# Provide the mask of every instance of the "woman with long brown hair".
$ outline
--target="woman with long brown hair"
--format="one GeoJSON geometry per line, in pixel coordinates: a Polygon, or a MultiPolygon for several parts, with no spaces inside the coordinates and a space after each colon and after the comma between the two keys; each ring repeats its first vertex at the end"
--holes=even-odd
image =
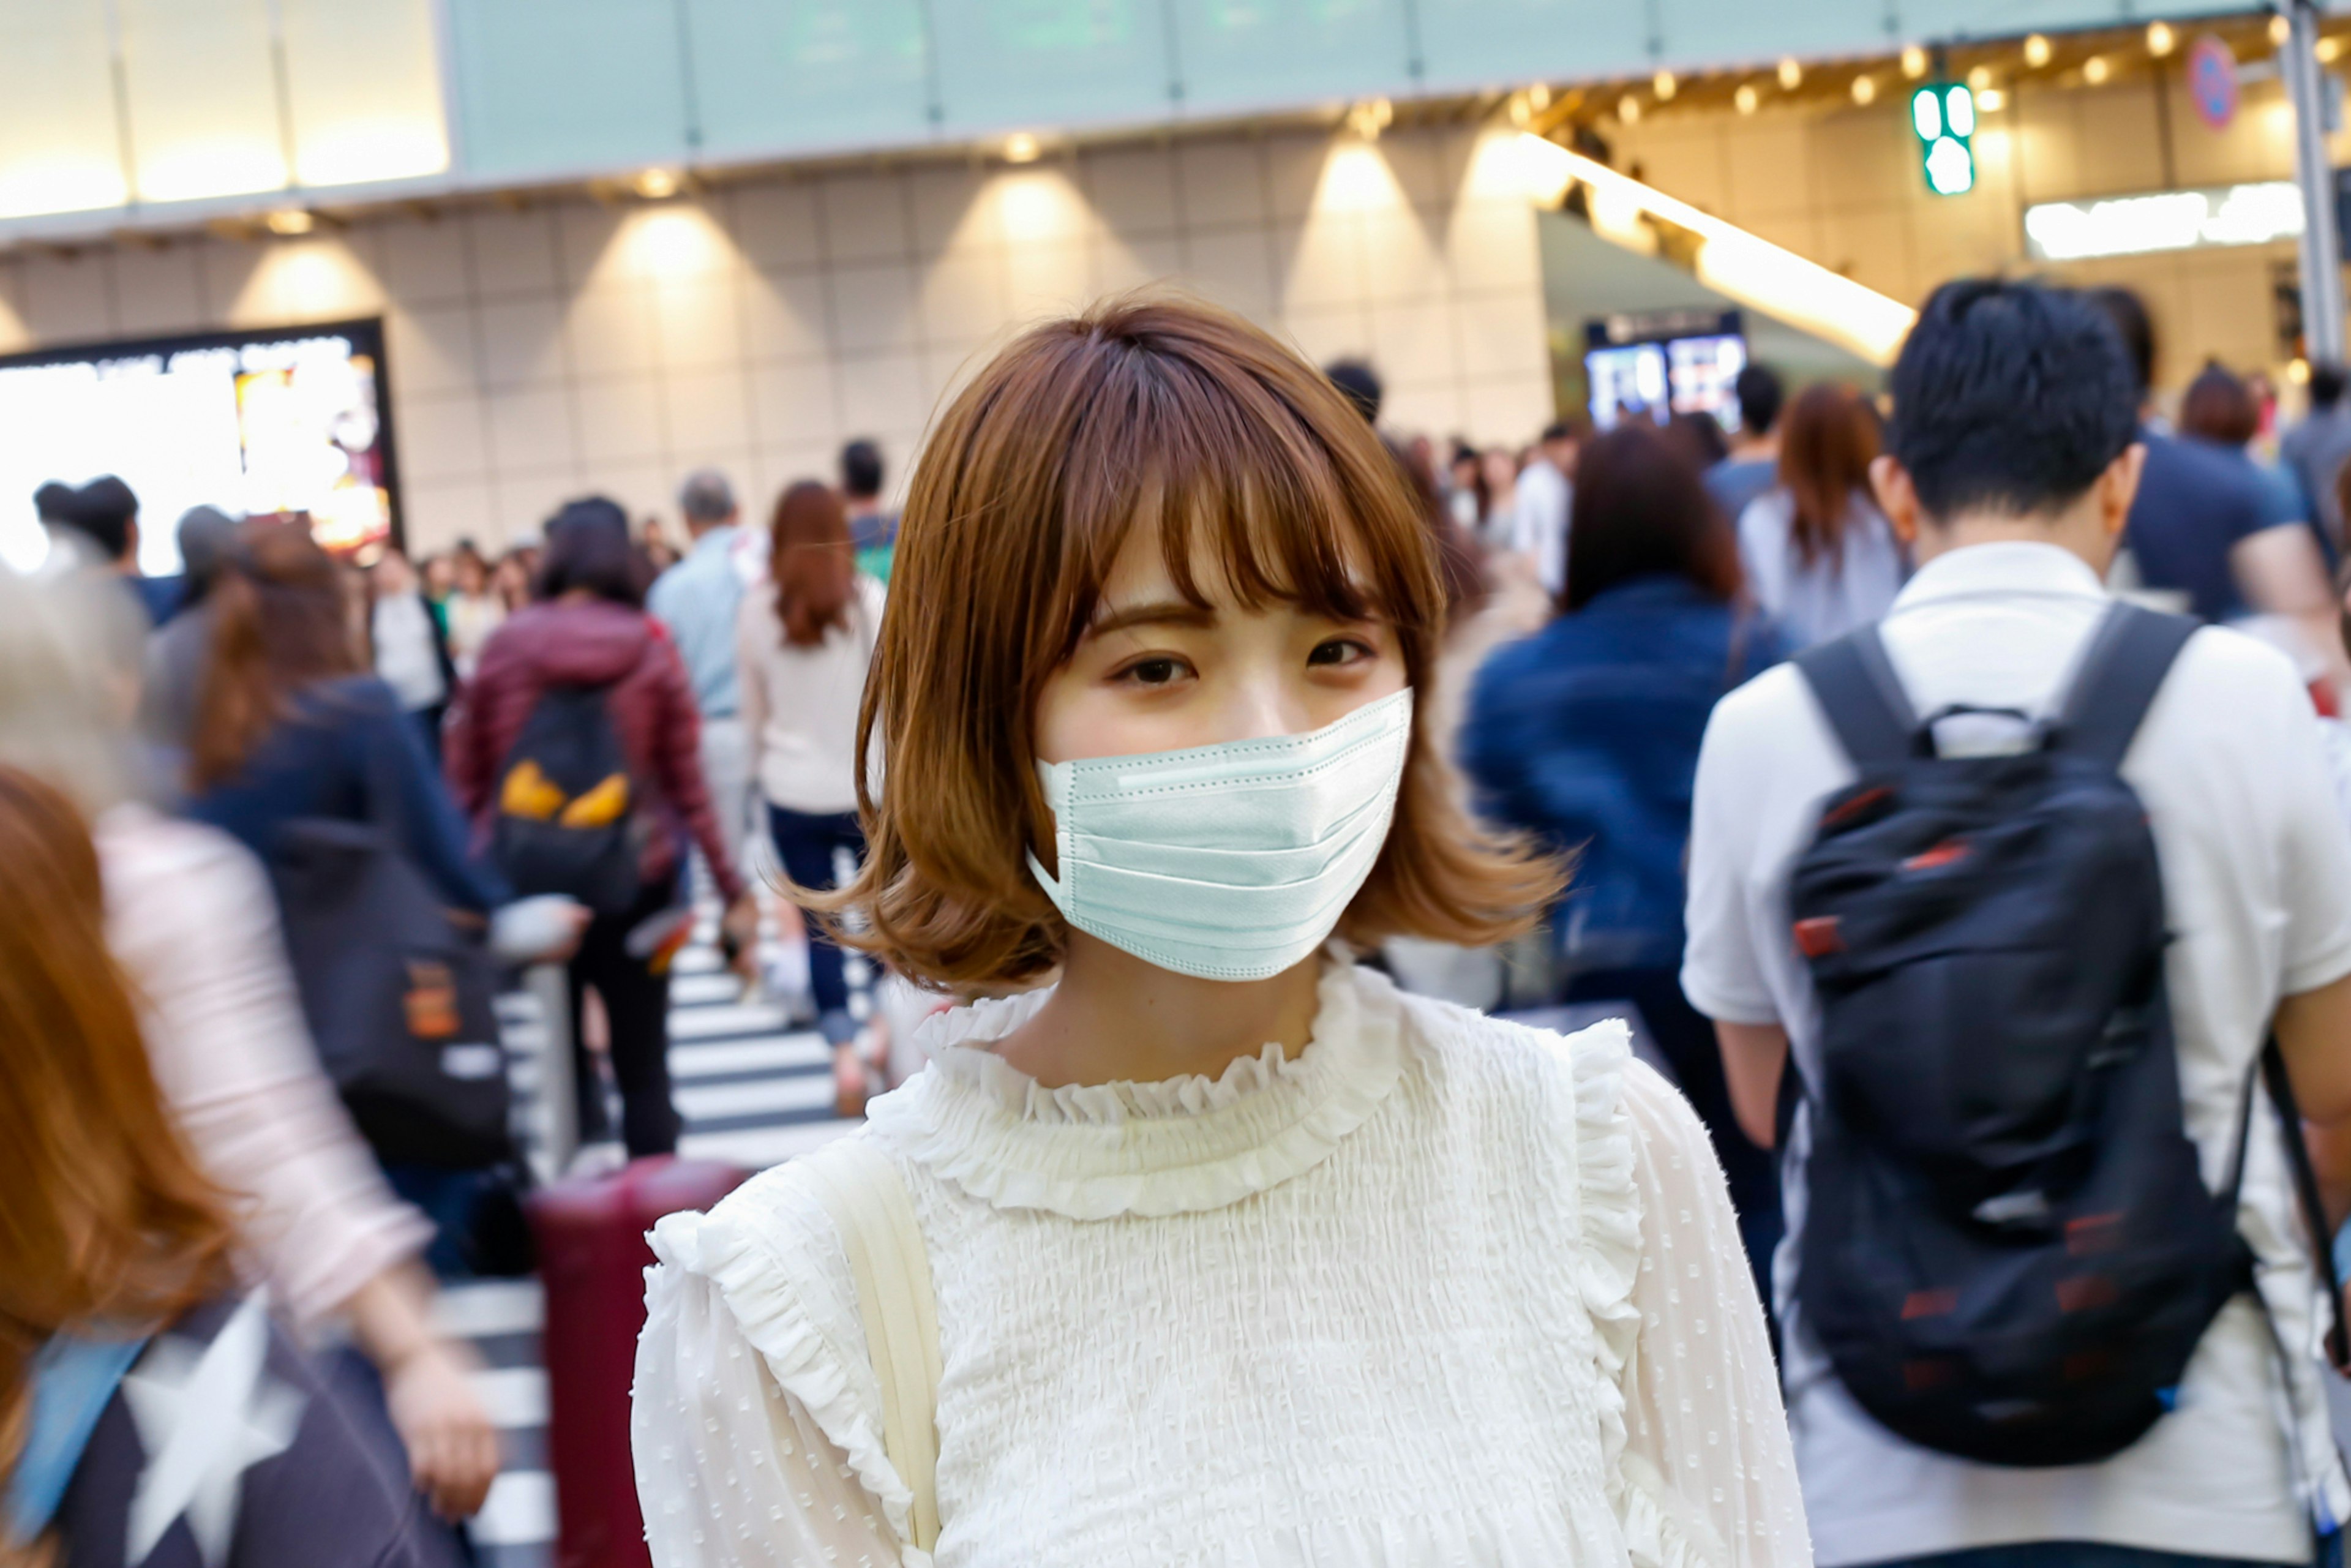
{"type": "Polygon", "coordinates": [[[1869,472],[1879,447],[1876,416],[1855,393],[1834,383],[1819,382],[1798,393],[1782,418],[1778,487],[1750,504],[1738,520],[1740,551],[1754,597],[1800,650],[1883,617],[1908,573],[1905,552],[1872,497],[1869,472]]]}
{"type": "Polygon", "coordinates": [[[87,824],[63,794],[23,771],[0,765],[0,1562],[80,1568],[298,1568],[417,1564],[428,1561],[414,1527],[414,1501],[388,1456],[362,1440],[347,1410],[263,1313],[258,1296],[240,1300],[233,1262],[240,1203],[200,1169],[158,1091],[130,989],[110,954],[99,858],[87,824]]]}
{"type": "MultiPolygon", "coordinates": [[[[862,860],[865,846],[857,814],[857,716],[883,615],[885,591],[877,580],[858,570],[844,501],[827,485],[801,480],[781,493],[770,521],[772,593],[747,595],[738,619],[737,662],[742,714],[778,858],[793,883],[812,890],[836,887],[840,859],[862,860]]],[[[856,1051],[841,951],[820,922],[808,922],[810,986],[820,1030],[833,1049],[838,1103],[845,1115],[860,1110],[869,1089],[868,1066],[856,1051]]]]}

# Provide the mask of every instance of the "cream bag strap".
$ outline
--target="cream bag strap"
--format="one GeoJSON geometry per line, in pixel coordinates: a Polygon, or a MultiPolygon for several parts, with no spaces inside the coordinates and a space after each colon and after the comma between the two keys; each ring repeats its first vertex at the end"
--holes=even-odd
{"type": "Polygon", "coordinates": [[[843,1138],[800,1157],[838,1230],[854,1279],[866,1344],[881,1389],[885,1450],[893,1467],[913,1493],[910,1544],[927,1552],[940,1533],[935,1488],[937,1391],[941,1375],[941,1353],[929,1260],[904,1179],[894,1164],[866,1137],[843,1138]]]}

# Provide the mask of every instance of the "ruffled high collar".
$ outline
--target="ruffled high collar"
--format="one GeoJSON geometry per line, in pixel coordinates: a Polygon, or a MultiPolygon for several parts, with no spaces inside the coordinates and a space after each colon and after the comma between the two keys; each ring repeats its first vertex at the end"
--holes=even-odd
{"type": "Polygon", "coordinates": [[[1040,1209],[1080,1220],[1199,1212],[1225,1207],[1279,1185],[1318,1164],[1375,1112],[1397,1082],[1403,1064],[1400,1005],[1386,979],[1333,955],[1322,976],[1310,1043],[1293,1059],[1270,1043],[1257,1056],[1237,1058],[1219,1077],[1044,1088],[987,1049],[1033,1016],[1050,991],[974,1004],[928,1019],[915,1038],[932,1061],[929,1069],[868,1106],[869,1122],[897,1147],[960,1189],[999,1208],[1040,1209]]]}

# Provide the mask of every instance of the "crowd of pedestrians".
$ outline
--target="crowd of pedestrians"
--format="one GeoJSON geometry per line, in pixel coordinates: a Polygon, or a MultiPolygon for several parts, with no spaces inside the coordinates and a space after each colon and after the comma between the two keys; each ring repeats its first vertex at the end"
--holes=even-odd
{"type": "Polygon", "coordinates": [[[1549,425],[1520,451],[1391,431],[1371,364],[1315,368],[1244,320],[1183,298],[1131,296],[1021,335],[951,397],[900,486],[870,440],[768,500],[714,468],[681,476],[675,537],[601,496],[571,500],[513,549],[336,559],[300,528],[198,507],[174,522],[182,572],[142,575],[137,497],[118,479],[43,486],[36,505],[61,544],[37,578],[0,584],[0,1460],[7,1553],[47,1541],[71,1565],[456,1563],[501,1459],[467,1352],[433,1326],[442,1282],[528,1266],[496,995],[527,966],[559,965],[583,1184],[677,1152],[670,968],[711,899],[729,969],[822,1039],[848,1136],[655,1226],[633,1381],[635,1491],[660,1568],[777,1563],[1610,1563],[2124,1568],[2332,1562],[2351,1493],[2330,1429],[2326,1361],[2351,1364],[2331,1246],[2351,1204],[2351,779],[2341,537],[2351,423],[2338,367],[2312,370],[2308,419],[2280,434],[2265,386],[2207,364],[2159,396],[2150,319],[2128,293],[1971,280],[1937,289],[1879,390],[1745,368],[1726,411],[1549,425]],[[872,976],[935,998],[914,1076],[894,1071],[872,976]],[[160,1456],[204,1441],[227,1502],[148,1501],[160,1456]]]}

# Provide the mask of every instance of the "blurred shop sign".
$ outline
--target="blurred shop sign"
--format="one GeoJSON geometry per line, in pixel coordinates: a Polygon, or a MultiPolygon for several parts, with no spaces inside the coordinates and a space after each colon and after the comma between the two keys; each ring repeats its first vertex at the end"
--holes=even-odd
{"type": "Polygon", "coordinates": [[[2029,254],[2037,260],[2065,261],[2203,247],[2254,245],[2299,237],[2304,226],[2302,196],[2292,181],[2275,181],[2085,201],[2038,204],[2027,209],[2023,218],[2029,254]]]}
{"type": "Polygon", "coordinates": [[[2191,44],[2186,60],[2186,78],[2197,114],[2203,123],[2215,131],[2226,130],[2235,118],[2240,103],[2240,87],[2237,60],[2227,44],[2213,35],[2205,33],[2191,44]]]}

